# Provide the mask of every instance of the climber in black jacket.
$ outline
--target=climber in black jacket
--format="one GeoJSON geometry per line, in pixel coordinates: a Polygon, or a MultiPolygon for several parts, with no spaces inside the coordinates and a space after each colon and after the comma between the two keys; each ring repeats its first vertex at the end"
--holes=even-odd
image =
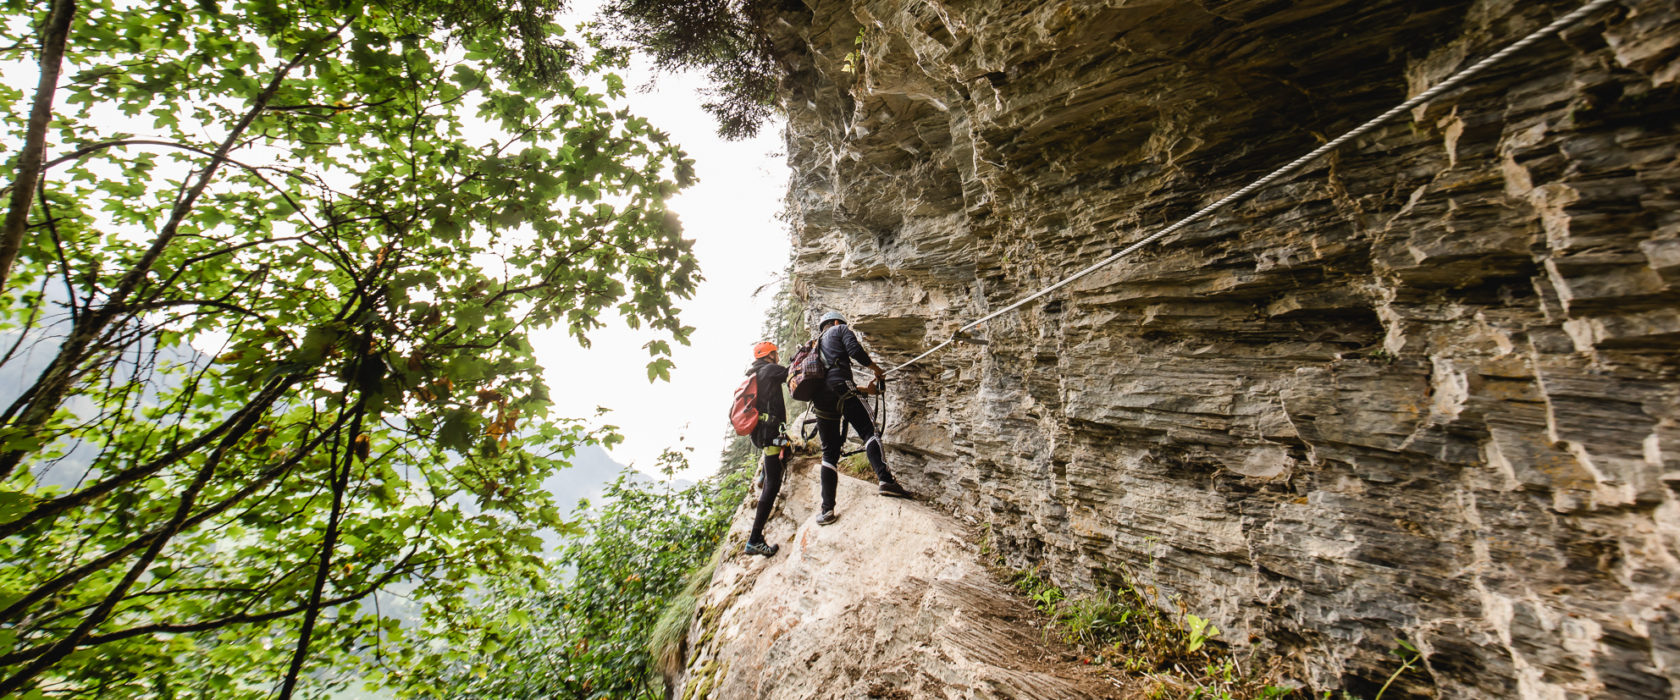
{"type": "Polygon", "coordinates": [[[812,400],[812,408],[816,414],[823,447],[821,512],[816,522],[825,526],[838,518],[833,512],[837,485],[837,466],[843,447],[844,424],[849,424],[863,442],[865,451],[878,483],[878,492],[882,495],[901,498],[913,498],[912,494],[898,484],[886,466],[883,450],[872,419],[860,396],[877,394],[884,370],[874,363],[840,313],[831,310],[819,320],[818,348],[821,362],[826,366],[825,387],[812,400]],[[860,387],[856,384],[852,369],[854,363],[875,373],[875,382],[860,387]]]}
{"type": "Polygon", "coordinates": [[[758,423],[750,436],[752,443],[762,451],[762,489],[744,553],[773,557],[779,549],[778,545],[764,543],[763,529],[774,503],[782,481],[787,442],[783,429],[786,419],[786,413],[782,388],[787,379],[788,369],[778,364],[778,347],[770,342],[760,342],[754,346],[754,362],[745,373],[757,377],[756,407],[760,413],[758,423]]]}

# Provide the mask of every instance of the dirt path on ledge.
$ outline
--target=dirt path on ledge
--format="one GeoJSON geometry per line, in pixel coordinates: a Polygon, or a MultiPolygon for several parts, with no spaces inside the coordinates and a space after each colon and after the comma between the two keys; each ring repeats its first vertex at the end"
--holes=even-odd
{"type": "Polygon", "coordinates": [[[741,556],[757,494],[738,511],[726,546],[732,548],[702,595],[687,641],[686,665],[675,696],[684,700],[763,698],[1028,698],[1050,700],[1120,697],[1120,688],[1099,669],[1073,661],[1069,651],[1044,633],[1033,610],[981,564],[974,531],[948,516],[920,504],[877,496],[873,484],[841,476],[837,502],[838,522],[822,528],[814,523],[819,497],[816,460],[799,457],[786,475],[779,503],[766,529],[767,540],[782,547],[771,559],[741,556]]]}

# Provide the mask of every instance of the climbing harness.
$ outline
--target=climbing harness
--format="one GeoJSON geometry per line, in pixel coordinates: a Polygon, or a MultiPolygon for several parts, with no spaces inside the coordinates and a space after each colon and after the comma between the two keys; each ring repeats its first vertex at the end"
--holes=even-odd
{"type": "Polygon", "coordinates": [[[1407,111],[1459,86],[1471,77],[1504,60],[1513,54],[1579,21],[1588,15],[1614,2],[1614,0],[1593,0],[1455,74],[1416,96],[1411,98],[1208,206],[1039,291],[961,327],[948,339],[908,361],[888,370],[888,375],[913,365],[955,342],[968,340],[964,334],[975,328],[1067,285],[1203,218],[1247,197],[1265,186],[1315,160],[1407,111]]]}
{"type": "MultiPolygon", "coordinates": [[[[878,445],[886,430],[886,407],[885,396],[887,380],[883,377],[877,381],[878,390],[875,395],[874,410],[869,412],[876,428],[875,433],[860,449],[841,453],[842,458],[865,452],[869,441],[875,441],[878,445]]],[[[809,418],[802,423],[800,432],[802,440],[807,443],[816,437],[818,418],[809,418]]],[[[843,445],[850,426],[844,417],[843,404],[848,395],[840,398],[840,404],[835,407],[841,409],[839,418],[841,426],[840,441],[843,445]]]]}

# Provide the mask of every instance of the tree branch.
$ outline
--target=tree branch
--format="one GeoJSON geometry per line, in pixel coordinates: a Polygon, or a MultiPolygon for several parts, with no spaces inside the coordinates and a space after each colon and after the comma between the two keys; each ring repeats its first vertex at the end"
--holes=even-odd
{"type": "MultiPolygon", "coordinates": [[[[30,388],[24,392],[4,414],[7,426],[19,428],[28,433],[37,431],[52,417],[70,388],[75,370],[85,358],[89,348],[104,331],[109,323],[121,313],[129,297],[140,285],[158,259],[178,235],[180,226],[209,185],[235,143],[278,92],[286,77],[329,39],[334,39],[352,22],[353,18],[344,20],[335,30],[304,49],[279,69],[263,91],[231,130],[197,180],[177,201],[168,220],[152,243],[137,262],[121,279],[98,310],[84,315],[81,323],[74,326],[54,359],[30,388]]],[[[27,451],[11,450],[0,454],[0,480],[9,475],[21,461],[27,451]]]]}
{"type": "MultiPolygon", "coordinates": [[[[38,304],[30,307],[22,328],[15,330],[16,338],[4,354],[0,356],[0,366],[3,366],[12,360],[35,328],[35,323],[40,315],[40,311],[44,304],[38,304]]],[[[50,282],[50,278],[43,277],[38,293],[44,295],[47,284],[50,282]]]]}
{"type": "MultiPolygon", "coordinates": [[[[136,145],[153,145],[189,151],[212,158],[216,158],[216,153],[195,146],[169,141],[150,139],[114,139],[83,146],[70,153],[57,157],[46,163],[43,169],[48,170],[63,163],[81,158],[98,151],[116,147],[136,145]]],[[[284,190],[275,185],[260,172],[264,169],[269,169],[297,180],[307,182],[302,176],[285,169],[274,167],[262,168],[223,156],[222,161],[241,168],[278,193],[314,227],[314,222],[310,220],[306,211],[284,190]]]]}
{"type": "Polygon", "coordinates": [[[264,316],[256,312],[237,305],[216,300],[192,299],[182,299],[178,300],[158,300],[135,306],[130,310],[137,313],[179,306],[205,306],[225,311],[254,318],[260,321],[267,320],[264,316]]]}
{"type": "MultiPolygon", "coordinates": [[[[104,570],[165,534],[164,530],[158,529],[139,536],[123,546],[45,582],[0,611],[0,621],[14,620],[31,606],[98,571],[104,570]]],[[[184,525],[183,529],[194,527],[238,504],[289,470],[320,445],[342,425],[345,416],[341,416],[319,435],[305,442],[296,453],[259,474],[247,485],[221,501],[192,516],[184,525]]]]}
{"type": "MultiPolygon", "coordinates": [[[[200,632],[238,624],[257,624],[295,615],[304,610],[307,605],[297,605],[290,607],[254,614],[242,613],[194,623],[160,623],[135,627],[105,634],[88,636],[80,645],[84,648],[144,635],[200,632]]],[[[367,597],[396,578],[412,571],[408,566],[417,550],[412,548],[407,555],[368,586],[348,594],[321,601],[319,607],[330,608],[367,597]]],[[[12,665],[37,657],[46,652],[48,644],[0,655],[0,666],[12,665]]]]}
{"type": "Polygon", "coordinates": [[[15,674],[0,683],[0,697],[15,693],[22,689],[42,671],[72,653],[92,630],[105,621],[124,598],[131,587],[150,566],[170,540],[186,523],[199,493],[210,480],[228,450],[233,446],[231,440],[224,440],[205,462],[181,496],[174,514],[124,576],[109,592],[99,606],[72,631],[15,674]]]}
{"type": "MultiPolygon", "coordinates": [[[[250,427],[296,380],[295,376],[276,379],[244,406],[219,424],[191,440],[148,462],[117,473],[110,477],[85,489],[38,504],[29,512],[16,520],[0,525],[0,540],[20,533],[32,524],[90,502],[123,486],[144,479],[210,444],[227,433],[243,426],[250,427]]],[[[0,613],[0,620],[6,619],[5,613],[0,613]]]]}
{"type": "Polygon", "coordinates": [[[281,112],[294,111],[325,110],[332,113],[351,111],[361,108],[381,106],[395,100],[397,98],[389,98],[375,102],[363,102],[351,105],[302,104],[296,105],[274,105],[267,107],[269,111],[281,112]]]}
{"type": "Polygon", "coordinates": [[[44,178],[37,186],[38,196],[45,225],[49,233],[55,249],[68,301],[68,307],[73,325],[79,318],[79,305],[75,288],[72,281],[69,264],[65,255],[61,237],[51,211],[46,192],[44,178]]]}
{"type": "MultiPolygon", "coordinates": [[[[337,541],[340,522],[343,514],[344,497],[357,450],[355,443],[359,438],[366,409],[366,392],[359,390],[357,404],[344,447],[342,472],[334,472],[332,480],[332,499],[327,527],[320,550],[320,562],[304,613],[297,646],[279,692],[279,700],[290,700],[294,693],[298,679],[308,652],[315,624],[322,606],[322,597],[332,560],[332,553],[337,541]]],[[[357,366],[358,370],[367,360],[371,338],[364,332],[357,366]]]]}

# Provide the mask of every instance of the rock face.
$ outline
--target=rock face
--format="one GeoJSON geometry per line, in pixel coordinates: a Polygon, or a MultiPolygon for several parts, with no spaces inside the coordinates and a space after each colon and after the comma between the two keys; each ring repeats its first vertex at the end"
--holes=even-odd
{"type": "Polygon", "coordinates": [[[682,676],[672,683],[672,696],[686,700],[760,698],[828,700],[832,698],[1019,698],[1023,700],[1091,700],[1117,696],[1116,686],[1091,667],[1063,661],[1053,637],[1032,626],[1036,614],[977,563],[976,534],[947,516],[917,504],[876,496],[873,486],[842,475],[836,509],[842,519],[824,528],[815,524],[818,495],[815,458],[805,458],[790,466],[778,506],[766,528],[766,539],[781,546],[773,558],[737,555],[750,527],[753,502],[743,504],[727,540],[732,548],[702,595],[689,633],[682,676]]]}
{"type": "MultiPolygon", "coordinates": [[[[905,373],[893,387],[886,443],[902,479],[946,509],[991,524],[1015,566],[1043,565],[1063,587],[1097,589],[1130,572],[1222,627],[1228,644],[1290,658],[1302,683],[1370,695],[1398,664],[1386,653],[1402,637],[1424,651],[1423,670],[1402,676],[1386,697],[1680,697],[1680,142],[1680,12],[1671,0],[1620,0],[1577,26],[1232,208],[979,329],[984,345],[958,344],[905,373]]],[[[885,361],[903,362],[957,329],[1211,202],[1577,6],[1569,1],[1124,0],[1043,3],[1029,0],[807,0],[782,6],[777,44],[795,73],[786,86],[797,287],[812,309],[841,308],[885,361]]]]}

